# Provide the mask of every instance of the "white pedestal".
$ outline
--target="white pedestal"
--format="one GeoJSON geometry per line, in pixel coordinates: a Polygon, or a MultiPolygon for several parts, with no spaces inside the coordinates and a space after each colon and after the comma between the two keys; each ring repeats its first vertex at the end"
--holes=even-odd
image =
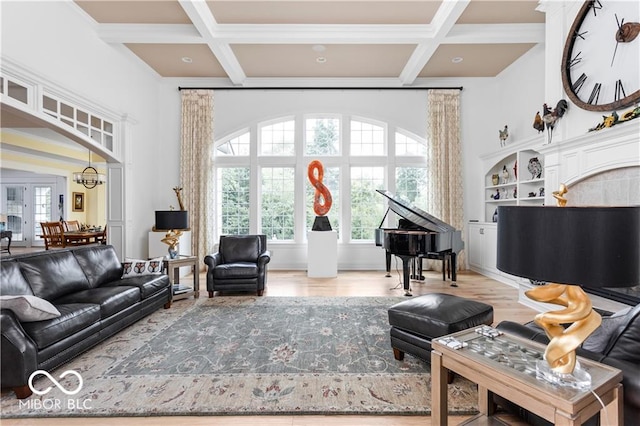
{"type": "MultiPolygon", "coordinates": [[[[148,234],[148,258],[167,257],[168,255],[168,245],[160,241],[166,236],[166,231],[150,231],[148,234]]],[[[178,251],[180,255],[187,256],[191,256],[191,231],[183,231],[183,233],[179,240],[178,251]]],[[[190,273],[191,273],[191,267],[180,267],[180,278],[190,273]]]]}
{"type": "Polygon", "coordinates": [[[308,277],[337,277],[337,231],[334,230],[330,231],[308,231],[308,269],[307,273],[308,277]]]}

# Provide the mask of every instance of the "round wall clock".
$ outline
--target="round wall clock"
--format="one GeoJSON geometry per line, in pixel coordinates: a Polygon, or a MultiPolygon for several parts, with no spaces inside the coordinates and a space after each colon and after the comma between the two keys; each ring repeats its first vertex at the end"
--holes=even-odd
{"type": "Polygon", "coordinates": [[[587,0],[578,13],[568,34],[564,49],[562,61],[562,80],[564,89],[571,101],[584,110],[603,111],[615,110],[629,106],[640,101],[640,36],[640,1],[631,1],[587,0]]]}

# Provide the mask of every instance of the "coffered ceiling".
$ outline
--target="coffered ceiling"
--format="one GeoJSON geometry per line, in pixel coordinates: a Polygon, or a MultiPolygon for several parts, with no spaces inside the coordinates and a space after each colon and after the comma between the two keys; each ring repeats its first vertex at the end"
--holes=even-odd
{"type": "Polygon", "coordinates": [[[107,43],[123,45],[162,77],[190,77],[221,78],[231,84],[241,86],[330,85],[405,86],[415,84],[417,77],[494,77],[535,45],[544,41],[544,14],[537,11],[538,1],[439,0],[227,0],[195,1],[187,0],[89,1],[75,0],[93,23],[98,36],[107,43]]]}

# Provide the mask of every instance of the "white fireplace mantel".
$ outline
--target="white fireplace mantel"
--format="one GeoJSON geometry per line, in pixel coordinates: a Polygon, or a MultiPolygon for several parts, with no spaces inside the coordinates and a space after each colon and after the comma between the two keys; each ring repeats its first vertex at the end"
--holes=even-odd
{"type": "Polygon", "coordinates": [[[538,149],[544,157],[544,172],[546,190],[545,205],[555,205],[552,192],[562,184],[569,186],[595,174],[619,168],[636,166],[640,166],[640,118],[597,131],[590,132],[573,138],[544,145],[538,149]]]}

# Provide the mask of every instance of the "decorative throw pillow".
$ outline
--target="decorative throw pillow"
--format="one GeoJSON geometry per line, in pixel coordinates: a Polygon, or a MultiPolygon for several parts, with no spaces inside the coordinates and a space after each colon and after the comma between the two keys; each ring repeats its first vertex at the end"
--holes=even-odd
{"type": "Polygon", "coordinates": [[[123,274],[122,278],[129,278],[134,276],[138,276],[160,274],[162,273],[163,261],[163,256],[149,260],[131,259],[126,259],[123,263],[123,274]]]}
{"type": "Polygon", "coordinates": [[[44,299],[31,295],[4,295],[0,297],[0,308],[8,309],[12,310],[21,322],[33,322],[56,318],[60,316],[61,314],[51,303],[44,299]]]}

